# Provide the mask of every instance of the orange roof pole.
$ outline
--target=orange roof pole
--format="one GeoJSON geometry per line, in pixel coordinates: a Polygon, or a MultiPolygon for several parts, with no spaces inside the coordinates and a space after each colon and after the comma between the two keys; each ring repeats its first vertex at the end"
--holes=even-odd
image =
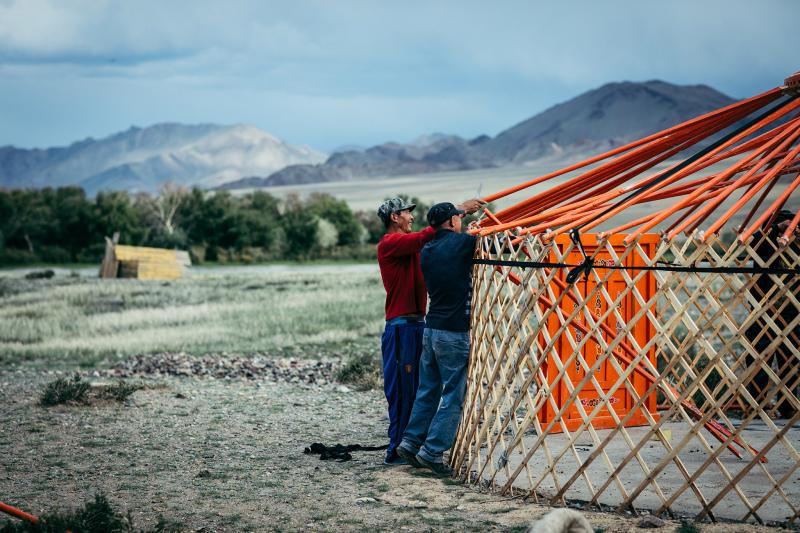
{"type": "MultiPolygon", "coordinates": [[[[792,160],[800,153],[800,145],[798,145],[767,173],[767,175],[758,182],[748,191],[715,222],[708,228],[706,234],[714,233],[753,197],[762,187],[775,178],[780,171],[792,160]]],[[[796,134],[800,136],[800,128],[796,134]]],[[[706,240],[706,235],[704,235],[702,240],[706,240]]]]}
{"type": "MultiPolygon", "coordinates": [[[[666,236],[672,233],[673,229],[675,228],[690,216],[694,215],[694,211],[689,210],[676,219],[667,229],[662,232],[662,235],[666,236]]],[[[765,171],[754,176],[746,181],[739,184],[739,187],[745,187],[758,181],[766,175],[765,171]]],[[[713,197],[713,193],[708,193],[688,207],[691,207],[704,202],[713,197]]],[[[797,171],[796,169],[785,168],[781,171],[780,175],[790,174],[797,171]]],[[[681,230],[689,233],[695,229],[698,224],[693,224],[690,228],[681,230]]],[[[774,179],[769,186],[770,189],[776,182],[774,179]]],[[[741,226],[737,231],[741,231],[741,226]]],[[[751,213],[751,215],[755,210],[755,208],[751,213]]],[[[763,200],[764,196],[760,199],[763,200]]]]}
{"type": "MultiPolygon", "coordinates": [[[[760,168],[773,162],[775,155],[783,152],[800,134],[800,127],[794,131],[790,130],[776,137],[764,145],[760,151],[755,151],[739,162],[748,162],[760,155],[761,159],[748,170],[740,180],[749,180],[760,168]],[[772,146],[780,140],[780,145],[774,147],[772,146]]],[[[701,209],[669,232],[668,238],[673,238],[688,226],[705,219],[728,197],[737,187],[729,185],[726,189],[719,191],[720,195],[715,201],[701,209]]],[[[764,179],[769,180],[784,167],[780,164],[766,174],[764,179]]],[[[735,205],[737,212],[753,195],[744,195],[748,198],[743,202],[739,201],[735,205]]],[[[708,184],[719,182],[715,177],[698,190],[706,188],[708,184]]],[[[759,186],[753,194],[762,188],[759,186]]],[[[738,183],[733,180],[732,185],[738,183]]]]}
{"type": "Polygon", "coordinates": [[[742,243],[746,242],[763,224],[765,222],[776,212],[781,208],[792,193],[796,189],[800,186],[800,175],[798,175],[790,185],[783,192],[745,232],[740,234],[739,239],[742,243]]]}
{"type": "MultiPolygon", "coordinates": [[[[656,179],[669,169],[667,169],[642,180],[631,186],[611,191],[599,196],[578,200],[558,208],[558,212],[574,211],[568,216],[562,216],[548,222],[524,229],[521,234],[537,233],[558,224],[570,221],[574,223],[577,217],[596,213],[601,210],[604,203],[631,189],[643,186],[656,179]],[[592,211],[586,211],[587,207],[592,207],[592,211]]],[[[540,220],[546,220],[548,214],[553,214],[552,209],[546,213],[522,219],[513,220],[500,226],[493,226],[485,228],[480,235],[486,235],[501,230],[508,229],[528,224],[540,220]]],[[[559,233],[572,228],[574,224],[564,228],[559,228],[559,233]]]]}
{"type": "MultiPolygon", "coordinates": [[[[707,155],[711,156],[720,151],[725,147],[732,145],[771,122],[800,106],[800,99],[797,99],[765,117],[738,134],[707,155]]],[[[653,227],[673,214],[684,205],[706,190],[712,184],[707,184],[696,191],[691,195],[675,205],[657,214],[651,222],[631,233],[625,239],[626,244],[630,244],[636,237],[653,227]]],[[[659,185],[663,186],[672,183],[695,171],[701,160],[700,160],[665,180],[659,185]]],[[[746,163],[758,156],[760,152],[754,152],[733,165],[729,169],[722,173],[726,178],[735,173],[746,163]]],[[[619,205],[601,219],[605,220],[630,206],[632,202],[628,200],[619,205]]],[[[719,177],[715,179],[715,183],[723,179],[719,177]]],[[[600,222],[595,220],[594,225],[600,222]]],[[[774,143],[775,139],[769,142],[774,143]]]]}
{"type": "MultiPolygon", "coordinates": [[[[575,164],[534,179],[483,198],[487,202],[491,202],[547,180],[603,160],[640,146],[654,140],[730,112],[736,112],[744,108],[751,107],[757,109],[780,97],[782,89],[776,88],[750,98],[734,103],[691,120],[659,132],[575,164]]],[[[742,115],[746,116],[749,112],[742,115]]]]}
{"type": "MultiPolygon", "coordinates": [[[[498,218],[504,219],[508,216],[518,215],[527,206],[536,204],[538,208],[544,209],[554,204],[542,205],[554,195],[568,196],[576,187],[585,190],[593,186],[598,180],[630,168],[647,160],[664,151],[668,143],[670,148],[684,143],[688,146],[697,142],[709,134],[709,130],[713,133],[717,132],[756,109],[747,108],[738,112],[738,114],[709,120],[703,129],[696,125],[679,134],[658,138],[650,143],[624,155],[619,158],[609,161],[598,167],[573,178],[560,185],[557,189],[553,188],[549,189],[520,202],[498,213],[498,218]]],[[[675,127],[684,126],[690,123],[685,123],[675,127]]],[[[643,166],[639,172],[643,171],[647,168],[643,166]]],[[[637,174],[633,172],[632,177],[637,174]]]]}
{"type": "Polygon", "coordinates": [[[762,193],[757,201],[750,210],[745,218],[742,222],[738,227],[736,231],[738,233],[742,232],[743,230],[748,224],[757,210],[758,210],[761,205],[778,182],[778,180],[773,180],[762,193]]]}

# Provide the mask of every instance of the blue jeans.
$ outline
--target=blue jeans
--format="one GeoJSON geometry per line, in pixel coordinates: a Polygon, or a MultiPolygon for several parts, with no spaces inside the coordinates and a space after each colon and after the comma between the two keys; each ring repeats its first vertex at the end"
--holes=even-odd
{"type": "Polygon", "coordinates": [[[459,332],[426,328],[423,335],[423,347],[420,363],[420,376],[419,386],[410,419],[406,428],[401,446],[408,451],[418,455],[429,462],[442,463],[442,454],[452,446],[461,417],[466,388],[466,374],[469,352],[469,332],[459,332]]]}
{"type": "Polygon", "coordinates": [[[401,441],[410,416],[417,390],[419,379],[418,369],[422,345],[424,322],[396,318],[387,322],[382,338],[382,350],[384,385],[384,391],[388,404],[389,426],[388,430],[389,444],[386,455],[388,461],[397,458],[396,449],[401,441]]]}

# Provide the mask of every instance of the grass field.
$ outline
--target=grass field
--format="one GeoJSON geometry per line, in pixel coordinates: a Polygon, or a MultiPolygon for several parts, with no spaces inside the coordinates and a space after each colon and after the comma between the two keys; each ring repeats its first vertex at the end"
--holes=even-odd
{"type": "Polygon", "coordinates": [[[54,365],[91,367],[101,362],[140,353],[182,351],[197,355],[212,353],[282,355],[305,358],[314,358],[339,353],[346,344],[349,351],[373,348],[382,328],[383,289],[377,272],[337,272],[336,265],[312,268],[310,274],[301,267],[295,272],[231,274],[242,269],[217,273],[212,269],[202,270],[192,277],[171,282],[124,280],[103,280],[81,277],[57,276],[50,280],[26,280],[8,273],[0,274],[0,363],[37,362],[54,365]]]}

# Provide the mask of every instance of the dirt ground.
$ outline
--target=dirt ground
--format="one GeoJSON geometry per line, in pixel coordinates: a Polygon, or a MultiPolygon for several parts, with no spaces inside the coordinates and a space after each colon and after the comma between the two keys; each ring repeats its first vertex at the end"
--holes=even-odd
{"type": "MultiPolygon", "coordinates": [[[[116,505],[131,512],[138,527],[152,527],[160,514],[183,523],[188,531],[524,531],[530,522],[548,512],[548,507],[486,493],[452,480],[431,477],[410,467],[387,467],[382,464],[383,452],[355,452],[353,461],[338,463],[303,454],[303,448],[313,442],[374,445],[384,443],[386,426],[384,400],[380,391],[349,391],[334,383],[322,386],[236,379],[173,377],[151,381],[123,404],[111,403],[86,406],[40,407],[37,402],[43,386],[57,376],[42,370],[0,368],[0,499],[37,514],[78,507],[101,491],[116,505]]],[[[585,513],[597,531],[616,532],[638,531],[639,518],[597,513],[585,513]]],[[[770,528],[737,524],[696,524],[702,532],[777,531],[770,528]]],[[[679,523],[670,521],[656,531],[677,531],[679,523]]]]}

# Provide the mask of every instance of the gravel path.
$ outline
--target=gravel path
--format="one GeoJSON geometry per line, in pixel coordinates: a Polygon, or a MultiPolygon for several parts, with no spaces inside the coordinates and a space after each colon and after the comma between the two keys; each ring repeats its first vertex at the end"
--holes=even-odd
{"type": "MultiPolygon", "coordinates": [[[[191,531],[524,531],[528,523],[548,511],[546,507],[484,493],[450,480],[435,479],[408,467],[385,467],[381,462],[383,452],[355,452],[353,461],[342,463],[326,461],[301,453],[311,442],[375,445],[384,443],[386,424],[384,400],[379,391],[355,392],[334,384],[324,385],[248,379],[222,379],[172,376],[151,380],[124,404],[40,408],[36,403],[44,384],[54,379],[53,375],[32,370],[0,371],[0,409],[4,429],[0,433],[0,496],[36,514],[80,506],[101,491],[121,508],[130,510],[138,527],[153,527],[159,513],[180,521],[191,531]]],[[[589,513],[591,523],[605,532],[637,531],[637,519],[589,513]]],[[[731,524],[701,526],[702,532],[775,531],[768,529],[731,524]]],[[[676,524],[671,522],[657,531],[675,531],[676,524]]]]}

